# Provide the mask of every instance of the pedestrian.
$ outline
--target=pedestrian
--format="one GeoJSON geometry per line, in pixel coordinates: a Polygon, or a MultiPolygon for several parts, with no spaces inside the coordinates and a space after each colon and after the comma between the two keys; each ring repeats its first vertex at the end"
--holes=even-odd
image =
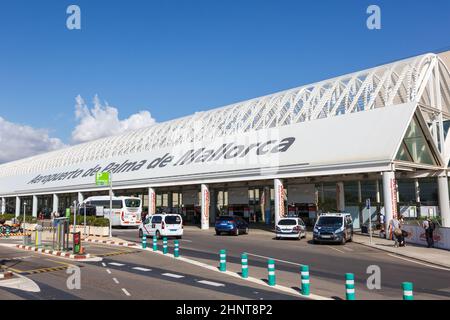
{"type": "Polygon", "coordinates": [[[394,240],[394,247],[398,247],[400,243],[400,241],[402,234],[400,227],[400,223],[399,219],[395,216],[394,217],[390,223],[390,233],[392,236],[394,240]]]}
{"type": "Polygon", "coordinates": [[[433,234],[435,227],[434,223],[429,216],[423,223],[423,225],[422,225],[425,231],[425,234],[427,243],[427,247],[430,248],[434,247],[434,243],[433,234]]]}

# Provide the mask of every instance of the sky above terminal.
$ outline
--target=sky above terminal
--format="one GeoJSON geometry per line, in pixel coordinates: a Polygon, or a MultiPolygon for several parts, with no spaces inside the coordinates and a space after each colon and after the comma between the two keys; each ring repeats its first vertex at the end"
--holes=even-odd
{"type": "Polygon", "coordinates": [[[450,49],[450,0],[412,1],[318,0],[314,1],[286,0],[191,0],[126,0],[44,0],[40,1],[2,0],[0,4],[0,146],[0,163],[141,127],[325,79],[427,52],[450,49]],[[381,9],[381,30],[369,30],[366,25],[367,7],[376,3],[381,9]],[[81,7],[81,30],[68,30],[66,9],[71,3],[81,7]]]}

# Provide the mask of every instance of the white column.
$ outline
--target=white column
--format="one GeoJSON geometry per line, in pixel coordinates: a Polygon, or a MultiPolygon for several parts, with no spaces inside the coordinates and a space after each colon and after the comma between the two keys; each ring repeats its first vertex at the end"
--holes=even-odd
{"type": "Polygon", "coordinates": [[[383,196],[385,212],[385,224],[386,236],[389,237],[389,224],[392,219],[397,216],[397,191],[396,185],[395,172],[390,171],[388,172],[383,172],[383,196]]]}
{"type": "Polygon", "coordinates": [[[6,212],[6,200],[3,196],[1,199],[1,214],[5,214],[6,212]]]}
{"type": "Polygon", "coordinates": [[[446,172],[442,172],[438,177],[438,191],[439,205],[440,213],[442,221],[442,226],[445,227],[450,227],[450,216],[449,195],[448,178],[446,172]]]}
{"type": "Polygon", "coordinates": [[[33,195],[32,200],[33,198],[32,203],[32,215],[33,217],[37,217],[38,211],[37,213],[38,209],[38,199],[36,195],[33,195]]]}
{"type": "Polygon", "coordinates": [[[148,202],[149,200],[148,209],[148,214],[150,215],[154,215],[156,212],[156,191],[154,188],[150,187],[148,190],[148,202]]]}
{"type": "Polygon", "coordinates": [[[377,178],[376,183],[376,202],[379,203],[381,202],[380,192],[379,181],[377,178]]]}
{"type": "Polygon", "coordinates": [[[343,212],[345,211],[345,197],[344,188],[344,184],[343,182],[339,182],[336,184],[337,198],[337,207],[338,211],[343,212]]]}
{"type": "Polygon", "coordinates": [[[414,180],[415,192],[415,201],[418,203],[420,203],[421,199],[420,201],[420,187],[419,180],[417,179],[414,180]]]}
{"type": "Polygon", "coordinates": [[[283,183],[280,179],[274,179],[274,193],[275,221],[275,225],[277,225],[279,221],[282,217],[285,217],[285,208],[284,204],[285,192],[284,188],[283,183]]]}
{"type": "Polygon", "coordinates": [[[20,197],[16,197],[16,201],[15,216],[18,217],[20,216],[21,204],[21,202],[20,197]]]}
{"type": "Polygon", "coordinates": [[[209,223],[210,203],[210,197],[209,186],[205,184],[202,184],[201,187],[201,229],[204,230],[208,230],[209,228],[209,223]]]}
{"type": "Polygon", "coordinates": [[[78,192],[78,204],[82,203],[84,201],[84,197],[82,193],[80,192],[78,192]]]}
{"type": "Polygon", "coordinates": [[[59,204],[59,196],[57,194],[53,194],[53,213],[58,212],[59,204]]]}

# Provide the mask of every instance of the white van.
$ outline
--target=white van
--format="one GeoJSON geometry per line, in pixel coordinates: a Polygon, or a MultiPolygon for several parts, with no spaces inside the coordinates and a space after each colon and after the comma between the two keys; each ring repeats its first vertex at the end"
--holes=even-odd
{"type": "Polygon", "coordinates": [[[153,237],[152,236],[156,235],[158,239],[162,237],[176,237],[177,239],[181,239],[183,235],[183,223],[181,215],[177,214],[155,214],[146,218],[139,227],[139,238],[141,239],[144,235],[153,237]]]}
{"type": "MultiPolygon", "coordinates": [[[[112,197],[112,226],[131,226],[135,227],[139,226],[141,222],[142,206],[142,202],[140,198],[130,197],[112,197]]],[[[94,196],[86,199],[81,203],[81,207],[85,204],[89,206],[96,207],[98,215],[100,210],[103,211],[103,216],[109,219],[110,215],[110,196],[94,196]]]]}

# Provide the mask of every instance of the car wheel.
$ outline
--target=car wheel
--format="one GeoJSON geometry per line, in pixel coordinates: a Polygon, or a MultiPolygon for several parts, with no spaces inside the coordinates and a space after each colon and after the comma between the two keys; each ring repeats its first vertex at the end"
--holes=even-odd
{"type": "Polygon", "coordinates": [[[182,239],[182,236],[177,236],[176,239],[182,239]]]}
{"type": "Polygon", "coordinates": [[[239,230],[237,227],[233,234],[235,236],[239,236],[239,230]]]}
{"type": "Polygon", "coordinates": [[[318,241],[314,239],[312,241],[313,244],[318,244],[318,241]]]}
{"type": "Polygon", "coordinates": [[[218,235],[218,236],[222,233],[216,230],[216,235],[218,235]]]}
{"type": "Polygon", "coordinates": [[[275,237],[276,240],[280,240],[280,237],[275,237]]]}
{"type": "Polygon", "coordinates": [[[341,242],[340,243],[341,245],[345,245],[346,243],[346,238],[347,237],[343,236],[341,242]]]}

